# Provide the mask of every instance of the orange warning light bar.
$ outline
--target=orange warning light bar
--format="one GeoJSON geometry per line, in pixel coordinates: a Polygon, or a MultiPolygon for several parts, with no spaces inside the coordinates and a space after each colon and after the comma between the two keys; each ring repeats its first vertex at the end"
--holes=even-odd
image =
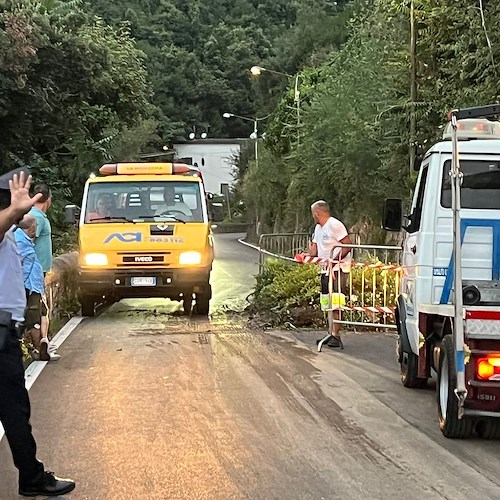
{"type": "Polygon", "coordinates": [[[100,174],[107,175],[169,175],[184,174],[191,171],[190,165],[179,163],[119,163],[115,164],[104,164],[99,170],[100,174]]]}

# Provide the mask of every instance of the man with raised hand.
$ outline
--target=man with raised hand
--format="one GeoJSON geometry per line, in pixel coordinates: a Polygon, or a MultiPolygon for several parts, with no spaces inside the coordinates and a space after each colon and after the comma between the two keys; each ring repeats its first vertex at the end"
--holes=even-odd
{"type": "Polygon", "coordinates": [[[45,471],[43,465],[36,457],[36,446],[30,423],[30,403],[28,393],[25,387],[24,370],[22,359],[22,353],[19,340],[23,333],[23,326],[26,304],[26,295],[24,287],[24,275],[13,232],[15,226],[40,198],[41,193],[30,197],[29,190],[31,179],[26,168],[21,168],[0,177],[0,284],[0,359],[0,419],[13,456],[14,463],[19,472],[19,494],[25,496],[54,496],[63,495],[73,490],[75,486],[74,481],[57,478],[53,473],[45,471]]]}

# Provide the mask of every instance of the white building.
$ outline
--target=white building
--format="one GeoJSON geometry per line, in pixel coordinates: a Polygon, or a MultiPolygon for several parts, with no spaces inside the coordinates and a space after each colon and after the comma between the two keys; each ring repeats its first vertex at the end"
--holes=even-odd
{"type": "Polygon", "coordinates": [[[221,184],[226,184],[233,185],[235,181],[233,175],[233,166],[234,158],[239,155],[241,147],[249,139],[211,139],[196,139],[172,145],[177,157],[193,165],[197,165],[201,170],[203,177],[206,191],[212,193],[217,194],[221,194],[221,184]]]}

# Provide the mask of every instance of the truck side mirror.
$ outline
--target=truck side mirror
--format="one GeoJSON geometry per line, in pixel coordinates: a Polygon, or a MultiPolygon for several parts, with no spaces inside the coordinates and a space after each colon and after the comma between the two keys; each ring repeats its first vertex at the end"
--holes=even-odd
{"type": "Polygon", "coordinates": [[[73,224],[77,222],[79,218],[80,214],[80,208],[75,205],[66,205],[64,209],[65,213],[65,221],[66,223],[73,224]]]}
{"type": "Polygon", "coordinates": [[[422,154],[416,154],[414,158],[413,170],[418,172],[420,169],[423,159],[424,155],[422,154]]]}
{"type": "Polygon", "coordinates": [[[382,223],[382,228],[388,231],[400,231],[402,227],[402,199],[386,199],[384,205],[382,223]]]}

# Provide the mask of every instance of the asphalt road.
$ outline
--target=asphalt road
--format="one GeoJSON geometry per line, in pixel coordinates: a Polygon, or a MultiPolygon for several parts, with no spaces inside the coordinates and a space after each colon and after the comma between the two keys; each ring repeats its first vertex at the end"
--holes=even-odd
{"type": "MultiPolygon", "coordinates": [[[[442,437],[437,427],[433,388],[419,391],[405,389],[400,385],[395,360],[395,337],[391,334],[346,334],[344,352],[314,352],[315,331],[253,331],[232,315],[224,315],[226,296],[230,309],[242,304],[252,286],[258,257],[254,251],[238,244],[233,235],[218,235],[213,279],[214,297],[212,321],[180,316],[178,305],[164,301],[124,301],[114,305],[98,317],[85,320],[61,347],[62,360],[46,368],[30,390],[33,410],[32,422],[42,458],[50,469],[77,480],[77,489],[67,498],[82,499],[429,499],[500,499],[499,441],[450,441],[442,437]]],[[[16,498],[16,474],[4,439],[0,444],[0,499],[16,498]]]]}

